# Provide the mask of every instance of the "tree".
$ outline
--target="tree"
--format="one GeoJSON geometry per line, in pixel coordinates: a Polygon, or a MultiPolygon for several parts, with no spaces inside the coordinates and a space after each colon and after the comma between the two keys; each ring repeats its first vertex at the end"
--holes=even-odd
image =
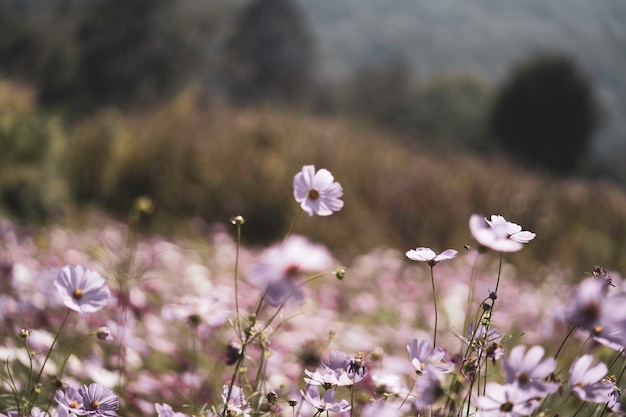
{"type": "Polygon", "coordinates": [[[175,3],[168,0],[100,0],[85,15],[77,31],[78,42],[81,52],[78,77],[81,84],[81,93],[91,100],[96,100],[103,103],[127,104],[132,101],[147,102],[174,90],[181,79],[195,64],[200,55],[196,45],[184,34],[184,28],[177,27],[175,19],[175,3]]]}
{"type": "Polygon", "coordinates": [[[558,54],[547,54],[534,57],[516,67],[498,95],[491,117],[491,127],[497,139],[506,151],[528,164],[559,174],[569,174],[579,168],[592,139],[592,134],[597,122],[596,105],[591,84],[569,57],[558,54]]]}
{"type": "Polygon", "coordinates": [[[294,102],[304,99],[308,96],[312,87],[314,70],[314,45],[309,29],[302,12],[292,0],[253,0],[241,9],[236,19],[234,30],[225,45],[225,80],[228,87],[228,93],[235,102],[244,103],[256,103],[266,101],[294,102]]]}

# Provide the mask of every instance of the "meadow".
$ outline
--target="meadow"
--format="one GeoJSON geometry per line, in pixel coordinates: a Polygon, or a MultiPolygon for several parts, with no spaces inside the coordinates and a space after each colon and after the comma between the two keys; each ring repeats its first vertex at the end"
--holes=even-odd
{"type": "Polygon", "coordinates": [[[4,198],[16,183],[44,189],[14,199],[27,207],[39,205],[31,219],[14,216],[0,223],[1,307],[4,322],[0,335],[3,364],[0,411],[6,415],[171,415],[365,416],[600,416],[620,413],[626,322],[622,315],[625,284],[621,275],[625,200],[617,185],[527,172],[496,155],[467,155],[436,143],[410,143],[364,125],[267,109],[231,110],[204,103],[189,91],[152,113],[124,115],[106,111],[72,125],[41,114],[18,92],[1,109],[3,132],[21,132],[47,146],[18,149],[3,161],[1,190],[4,198]]]}

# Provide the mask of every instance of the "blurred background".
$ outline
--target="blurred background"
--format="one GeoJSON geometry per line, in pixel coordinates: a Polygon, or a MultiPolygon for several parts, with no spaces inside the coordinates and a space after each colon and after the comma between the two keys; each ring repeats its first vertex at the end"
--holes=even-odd
{"type": "Polygon", "coordinates": [[[232,215],[246,216],[244,236],[248,244],[266,244],[283,236],[297,211],[291,188],[292,177],[305,163],[328,168],[345,187],[345,209],[328,219],[300,219],[297,231],[327,244],[342,258],[383,245],[403,249],[426,245],[438,250],[472,244],[467,226],[470,213],[500,214],[539,235],[515,262],[531,278],[542,268],[565,268],[574,275],[592,271],[595,264],[626,270],[626,198],[626,141],[626,4],[621,0],[481,1],[287,0],[0,0],[0,213],[25,226],[45,226],[54,221],[74,228],[98,218],[125,220],[138,197],[149,197],[155,210],[141,225],[148,233],[205,233],[215,223],[226,223],[232,215]]]}

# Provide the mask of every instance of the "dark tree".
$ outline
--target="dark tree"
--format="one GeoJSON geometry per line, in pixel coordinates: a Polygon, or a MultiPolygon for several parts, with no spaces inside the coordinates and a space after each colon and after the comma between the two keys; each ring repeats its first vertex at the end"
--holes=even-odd
{"type": "Polygon", "coordinates": [[[174,89],[183,76],[196,64],[195,60],[199,58],[199,52],[194,45],[184,34],[184,29],[177,26],[175,16],[175,2],[168,0],[99,0],[91,10],[87,11],[77,32],[77,39],[80,49],[79,80],[81,84],[81,94],[85,94],[89,100],[101,103],[127,104],[131,101],[147,102],[167,93],[174,89]]]}
{"type": "Polygon", "coordinates": [[[314,52],[314,44],[307,23],[301,10],[293,0],[253,0],[241,9],[236,19],[234,30],[225,45],[225,76],[229,94],[235,102],[246,103],[269,101],[294,102],[306,98],[310,92],[313,80],[314,52]]]}
{"type": "Polygon", "coordinates": [[[570,58],[556,54],[536,56],[517,67],[502,88],[497,99],[492,113],[491,124],[494,133],[504,149],[517,158],[533,166],[539,167],[558,174],[569,174],[579,168],[589,147],[596,122],[596,105],[590,83],[570,58]]]}

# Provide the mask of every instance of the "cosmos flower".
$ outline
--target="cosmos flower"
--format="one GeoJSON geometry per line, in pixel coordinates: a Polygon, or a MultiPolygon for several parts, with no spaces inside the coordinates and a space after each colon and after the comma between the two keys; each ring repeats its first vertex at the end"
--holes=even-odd
{"type": "Polygon", "coordinates": [[[545,351],[543,347],[537,345],[532,347],[527,351],[525,346],[519,344],[511,350],[508,356],[504,358],[502,364],[506,378],[506,382],[510,384],[517,383],[520,388],[524,390],[534,390],[545,394],[549,394],[558,390],[558,384],[554,383],[543,382],[542,380],[551,374],[556,368],[556,361],[552,358],[548,358],[542,361],[545,351]]]}
{"type": "Polygon", "coordinates": [[[300,205],[303,211],[310,215],[328,216],[342,208],[344,204],[340,198],[343,194],[343,190],[341,186],[338,182],[334,182],[334,177],[327,169],[321,169],[316,172],[314,165],[306,165],[295,176],[293,180],[294,194],[295,199],[300,205]]]}
{"type": "Polygon", "coordinates": [[[87,413],[84,408],[83,402],[83,398],[80,394],[77,388],[69,385],[64,387],[64,390],[57,390],[54,398],[60,408],[68,409],[66,410],[77,415],[83,415],[87,413]]]}
{"type": "Polygon", "coordinates": [[[424,372],[418,378],[415,386],[417,393],[417,398],[415,402],[415,405],[418,410],[423,410],[436,402],[444,394],[444,390],[442,386],[441,373],[434,365],[427,365],[424,372]]]}
{"type": "Polygon", "coordinates": [[[591,366],[593,359],[593,355],[584,355],[577,358],[570,367],[569,374],[569,384],[571,389],[574,394],[584,401],[589,401],[597,403],[610,403],[614,389],[614,385],[601,379],[609,372],[607,366],[601,362],[592,367],[591,366]]]}
{"type": "Polygon", "coordinates": [[[478,410],[477,417],[518,417],[531,415],[535,409],[539,404],[540,397],[531,392],[523,390],[516,384],[499,385],[501,384],[491,382],[486,385],[485,391],[486,395],[478,397],[476,401],[476,406],[478,410]]]}
{"type": "Polygon", "coordinates": [[[343,399],[338,402],[333,402],[336,394],[334,390],[330,389],[325,391],[323,396],[320,398],[318,387],[316,386],[307,386],[306,391],[300,390],[301,394],[306,401],[316,408],[318,412],[329,411],[340,413],[348,411],[352,408],[351,407],[347,400],[343,399]]]}
{"type": "Polygon", "coordinates": [[[328,356],[322,359],[321,363],[315,373],[305,369],[305,374],[310,378],[305,378],[305,382],[309,385],[320,385],[327,389],[338,386],[351,386],[360,381],[368,374],[368,368],[363,362],[363,354],[358,354],[352,357],[341,351],[331,351],[328,356]]]}
{"type": "Polygon", "coordinates": [[[163,403],[164,404],[155,403],[155,408],[157,415],[157,417],[189,417],[189,415],[181,412],[175,412],[169,404],[163,403]]]}
{"type": "Polygon", "coordinates": [[[455,250],[451,249],[446,250],[440,254],[436,254],[432,249],[424,247],[417,247],[416,249],[412,249],[406,252],[406,255],[409,259],[428,263],[429,266],[433,267],[439,262],[452,259],[459,253],[455,250]]]}
{"type": "Polygon", "coordinates": [[[329,268],[332,261],[329,251],[323,246],[311,243],[302,236],[291,236],[283,246],[275,246],[268,249],[259,261],[251,266],[249,277],[250,281],[261,286],[265,289],[265,300],[272,306],[277,307],[287,302],[298,304],[303,301],[303,294],[301,286],[301,279],[305,273],[315,272],[329,268]]]}
{"type": "Polygon", "coordinates": [[[521,250],[524,244],[529,242],[537,235],[528,231],[523,231],[521,226],[507,221],[501,215],[493,215],[488,219],[474,213],[470,218],[469,225],[471,233],[478,243],[495,251],[502,252],[515,252],[521,250]]]}
{"type": "Polygon", "coordinates": [[[218,327],[227,322],[230,313],[217,297],[209,295],[203,296],[188,296],[184,297],[177,303],[167,304],[163,306],[161,313],[162,317],[166,320],[170,320],[184,322],[195,328],[204,325],[210,327],[218,327]]]}
{"type": "Polygon", "coordinates": [[[619,293],[612,296],[607,296],[609,283],[603,279],[588,278],[582,281],[572,292],[564,313],[564,318],[567,323],[589,333],[598,342],[614,350],[621,351],[626,344],[626,308],[626,293],[619,293]]]}
{"type": "Polygon", "coordinates": [[[450,373],[453,369],[453,365],[449,363],[445,360],[445,351],[441,348],[437,347],[433,349],[431,340],[426,339],[422,340],[414,339],[407,345],[410,360],[417,374],[423,373],[428,365],[433,366],[433,369],[440,373],[450,373]]]}
{"type": "Polygon", "coordinates": [[[97,383],[93,383],[88,386],[84,384],[78,391],[83,400],[84,408],[88,415],[96,416],[117,417],[118,415],[116,411],[119,407],[119,397],[109,388],[97,383]]]}
{"type": "Polygon", "coordinates": [[[67,265],[61,269],[54,283],[62,297],[65,306],[84,315],[98,311],[106,305],[110,295],[110,291],[103,278],[96,272],[79,265],[67,265]]]}
{"type": "Polygon", "coordinates": [[[226,406],[226,411],[227,415],[239,416],[237,415],[249,416],[251,408],[250,404],[246,401],[243,390],[237,385],[233,385],[229,389],[229,385],[223,385],[222,401],[226,406]]]}

